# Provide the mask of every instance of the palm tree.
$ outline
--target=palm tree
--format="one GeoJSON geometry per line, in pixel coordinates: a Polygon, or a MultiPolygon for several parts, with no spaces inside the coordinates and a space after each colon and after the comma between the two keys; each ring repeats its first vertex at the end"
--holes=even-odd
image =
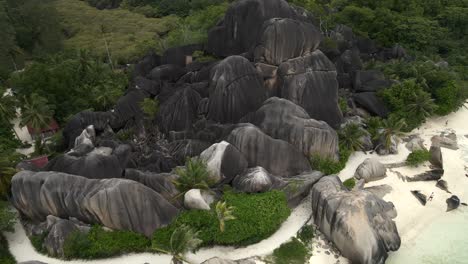
{"type": "Polygon", "coordinates": [[[438,106],[434,103],[434,99],[432,99],[429,93],[424,92],[420,92],[416,94],[417,93],[413,91],[412,102],[407,105],[407,110],[409,113],[413,113],[418,116],[422,119],[425,119],[433,114],[437,107],[438,106]]]}
{"type": "Polygon", "coordinates": [[[187,160],[185,167],[181,168],[177,168],[175,172],[179,177],[175,180],[173,182],[177,189],[183,194],[191,189],[199,189],[208,190],[212,182],[210,179],[210,175],[206,165],[204,161],[198,158],[191,158],[187,160]]]}
{"type": "Polygon", "coordinates": [[[340,144],[341,145],[343,149],[347,149],[353,152],[359,150],[363,150],[362,137],[366,136],[366,132],[357,124],[353,123],[346,126],[338,132],[340,144]]]}
{"type": "Polygon", "coordinates": [[[3,95],[5,91],[4,89],[0,90],[0,123],[5,125],[9,125],[10,129],[12,129],[17,137],[18,139],[18,136],[11,122],[13,120],[17,117],[16,112],[16,101],[13,96],[8,95],[4,96],[3,95]]]}
{"type": "Polygon", "coordinates": [[[95,104],[96,104],[95,108],[98,110],[107,110],[112,107],[123,94],[123,90],[120,90],[115,82],[109,79],[110,80],[105,80],[96,85],[92,90],[95,95],[95,104]]]}
{"type": "Polygon", "coordinates": [[[23,127],[27,125],[36,130],[42,129],[48,126],[52,120],[54,112],[48,104],[47,99],[34,93],[28,98],[24,97],[24,103],[22,108],[21,117],[21,121],[20,125],[23,127]]]}
{"type": "Polygon", "coordinates": [[[216,205],[216,213],[219,223],[220,231],[223,232],[225,231],[225,222],[227,221],[236,219],[236,218],[233,214],[235,207],[231,206],[229,206],[224,202],[219,201],[216,205]]]}
{"type": "Polygon", "coordinates": [[[171,254],[173,256],[172,261],[173,264],[181,264],[184,262],[188,262],[184,258],[185,254],[190,251],[194,251],[203,241],[198,238],[199,232],[195,232],[192,228],[186,225],[181,225],[173,231],[170,240],[170,246],[169,250],[166,250],[159,248],[153,244],[153,249],[160,252],[167,254],[171,254]]]}
{"type": "Polygon", "coordinates": [[[382,121],[382,125],[383,127],[380,134],[382,138],[383,136],[384,142],[384,146],[387,150],[391,147],[392,141],[392,137],[395,136],[399,136],[404,135],[402,131],[407,125],[404,119],[400,119],[395,116],[390,115],[390,117],[382,121]]]}

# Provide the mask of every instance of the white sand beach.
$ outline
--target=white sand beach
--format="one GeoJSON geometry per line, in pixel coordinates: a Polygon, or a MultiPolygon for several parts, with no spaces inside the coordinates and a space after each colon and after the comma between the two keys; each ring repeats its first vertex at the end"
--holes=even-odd
{"type": "MultiPolygon", "coordinates": [[[[405,263],[401,254],[408,254],[408,248],[422,242],[421,236],[427,228],[437,221],[445,221],[451,217],[462,214],[468,209],[463,206],[452,212],[446,212],[446,199],[452,195],[436,187],[436,182],[405,182],[396,175],[395,170],[405,176],[412,176],[430,169],[427,164],[416,168],[403,167],[387,171],[387,177],[381,180],[367,184],[366,187],[386,184],[391,186],[393,190],[383,198],[387,201],[392,201],[399,215],[395,219],[402,242],[400,250],[391,254],[387,263],[405,263]],[[434,191],[434,200],[429,202],[423,207],[412,194],[410,190],[418,190],[429,196],[434,191]]],[[[424,140],[426,147],[430,147],[432,136],[437,135],[450,128],[457,134],[459,149],[455,151],[442,148],[445,172],[443,179],[448,182],[449,190],[464,202],[468,202],[468,179],[465,175],[465,167],[468,163],[468,138],[464,136],[468,134],[468,110],[462,107],[460,110],[445,117],[433,118],[429,120],[419,129],[414,130],[411,134],[419,134],[424,140]]],[[[276,233],[270,237],[256,244],[244,248],[222,247],[216,247],[203,249],[194,254],[189,254],[187,259],[194,263],[198,263],[215,256],[230,259],[241,259],[269,254],[283,243],[290,240],[309,218],[311,211],[310,201],[306,199],[303,203],[293,210],[292,214],[276,233]]],[[[66,261],[54,259],[41,255],[34,251],[21,226],[17,224],[15,233],[6,234],[11,251],[18,261],[39,260],[50,264],[67,263],[79,264],[83,263],[96,264],[125,264],[130,263],[141,264],[145,263],[158,264],[165,264],[170,262],[170,257],[166,255],[148,254],[133,254],[110,259],[89,261],[66,261]]],[[[399,145],[399,155],[381,156],[373,154],[356,153],[352,155],[346,167],[339,175],[340,179],[345,180],[353,176],[357,166],[367,158],[376,157],[383,163],[392,163],[404,161],[409,153],[403,143],[399,145]]],[[[341,263],[348,263],[343,257],[336,259],[333,254],[326,254],[324,249],[314,248],[313,256],[310,263],[318,264],[341,263]]],[[[456,263],[443,261],[435,263],[456,263]]],[[[443,244],[444,240],[437,243],[443,244]]],[[[319,243],[316,239],[313,243],[319,243]]]]}

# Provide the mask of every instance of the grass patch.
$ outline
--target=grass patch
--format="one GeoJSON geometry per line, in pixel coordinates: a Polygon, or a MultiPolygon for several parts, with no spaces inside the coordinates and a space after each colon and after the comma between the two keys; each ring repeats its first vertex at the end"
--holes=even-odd
{"type": "Polygon", "coordinates": [[[298,232],[297,236],[303,243],[307,244],[311,242],[315,236],[315,231],[313,226],[311,225],[306,225],[301,228],[302,229],[298,232]]]}
{"type": "Polygon", "coordinates": [[[6,239],[0,232],[0,263],[5,264],[13,264],[17,263],[15,259],[9,251],[8,246],[8,244],[6,239]]]}
{"type": "Polygon", "coordinates": [[[300,241],[296,238],[293,238],[291,241],[283,244],[278,248],[273,251],[273,262],[276,264],[302,264],[307,263],[308,259],[310,255],[308,248],[300,241]]]}
{"type": "Polygon", "coordinates": [[[158,248],[167,249],[170,244],[170,237],[175,229],[184,224],[200,232],[199,237],[203,242],[201,246],[217,245],[231,245],[244,246],[258,242],[268,237],[275,232],[290,214],[285,194],[279,191],[274,191],[256,194],[235,193],[229,190],[224,193],[224,201],[230,206],[236,207],[232,215],[237,219],[226,221],[224,233],[219,230],[219,223],[213,207],[211,211],[194,210],[182,212],[172,224],[167,227],[156,230],[153,239],[153,245],[158,248]]]}
{"type": "Polygon", "coordinates": [[[408,156],[406,160],[407,165],[415,167],[425,162],[430,160],[431,156],[431,153],[427,150],[416,150],[411,153],[408,156]]]}
{"type": "Polygon", "coordinates": [[[316,170],[320,171],[327,175],[337,174],[338,173],[345,168],[347,162],[349,158],[352,153],[350,150],[342,149],[344,148],[340,147],[340,159],[339,161],[335,161],[334,159],[327,157],[323,157],[319,155],[312,155],[309,160],[312,168],[316,170]]]}
{"type": "Polygon", "coordinates": [[[101,226],[93,226],[88,234],[86,234],[79,232],[75,232],[70,235],[65,242],[64,247],[64,254],[66,259],[91,259],[106,258],[129,253],[134,253],[150,251],[151,244],[151,240],[142,235],[129,231],[105,231],[101,226]]]}
{"type": "Polygon", "coordinates": [[[356,184],[356,180],[354,178],[350,178],[343,182],[343,185],[349,189],[350,190],[354,188],[356,184]]]}

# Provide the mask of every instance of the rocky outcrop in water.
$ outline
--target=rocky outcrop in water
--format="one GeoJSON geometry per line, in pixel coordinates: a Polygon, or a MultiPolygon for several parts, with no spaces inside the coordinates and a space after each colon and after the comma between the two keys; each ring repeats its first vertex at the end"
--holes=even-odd
{"type": "Polygon", "coordinates": [[[384,263],[387,257],[389,251],[396,251],[400,246],[401,242],[395,222],[391,219],[396,217],[396,210],[392,203],[386,202],[370,192],[362,190],[354,191],[347,191],[337,176],[327,176],[320,179],[312,188],[311,192],[313,216],[314,222],[327,239],[333,242],[344,256],[354,263],[364,263],[368,264],[379,263],[384,263]]]}
{"type": "Polygon", "coordinates": [[[101,224],[112,229],[129,230],[143,234],[150,237],[157,228],[168,225],[178,213],[178,209],[172,205],[159,194],[151,189],[139,183],[123,179],[112,179],[96,180],[68,174],[55,172],[37,172],[23,171],[16,174],[12,180],[12,204],[26,217],[34,221],[44,221],[48,214],[64,218],[73,217],[84,222],[101,224]]]}

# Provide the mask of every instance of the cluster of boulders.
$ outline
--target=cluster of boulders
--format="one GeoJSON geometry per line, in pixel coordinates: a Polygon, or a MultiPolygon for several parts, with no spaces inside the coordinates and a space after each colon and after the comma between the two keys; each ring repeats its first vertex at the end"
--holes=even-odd
{"type": "MultiPolygon", "coordinates": [[[[375,93],[391,84],[380,72],[363,70],[361,59],[378,58],[384,59],[405,57],[402,47],[380,49],[370,40],[354,35],[350,28],[338,26],[327,39],[337,43],[336,47],[327,47],[313,17],[309,13],[282,0],[239,0],[230,5],[223,20],[210,31],[207,45],[191,45],[167,50],[162,56],[149,54],[135,65],[130,86],[111,111],[105,112],[84,111],[73,116],[62,132],[67,153],[54,158],[41,172],[21,171],[12,180],[12,203],[27,219],[44,223],[58,216],[57,224],[67,227],[58,233],[51,224],[48,228],[53,247],[47,247],[50,254],[61,256],[60,245],[68,232],[80,228],[71,219],[86,223],[97,223],[112,229],[131,230],[149,236],[157,229],[170,223],[180,211],[186,209],[209,210],[212,203],[218,199],[219,186],[230,183],[235,190],[248,193],[264,192],[275,189],[285,191],[290,206],[295,206],[312,191],[312,206],[316,223],[325,235],[338,246],[344,256],[357,263],[383,263],[388,251],[398,249],[400,242],[393,218],[396,213],[392,205],[366,190],[346,191],[337,177],[326,177],[310,165],[309,157],[315,155],[337,161],[339,157],[337,129],[348,123],[363,124],[361,117],[372,115],[386,116],[388,111],[375,93]],[[214,192],[191,189],[181,197],[173,182],[180,177],[172,172],[178,166],[183,166],[187,157],[198,157],[206,164],[214,192]],[[352,111],[344,117],[339,105],[339,88],[348,89],[352,94],[347,102],[352,111]],[[141,109],[144,100],[157,100],[160,106],[156,116],[151,117],[141,109]],[[199,49],[221,59],[208,62],[192,62],[192,54],[199,49]]],[[[367,182],[385,177],[386,168],[374,160],[369,160],[359,168],[356,177],[367,182]]],[[[368,151],[374,147],[368,132],[361,140],[368,151]]],[[[382,153],[392,153],[396,147],[392,145],[392,150],[383,149],[382,153]]]]}

